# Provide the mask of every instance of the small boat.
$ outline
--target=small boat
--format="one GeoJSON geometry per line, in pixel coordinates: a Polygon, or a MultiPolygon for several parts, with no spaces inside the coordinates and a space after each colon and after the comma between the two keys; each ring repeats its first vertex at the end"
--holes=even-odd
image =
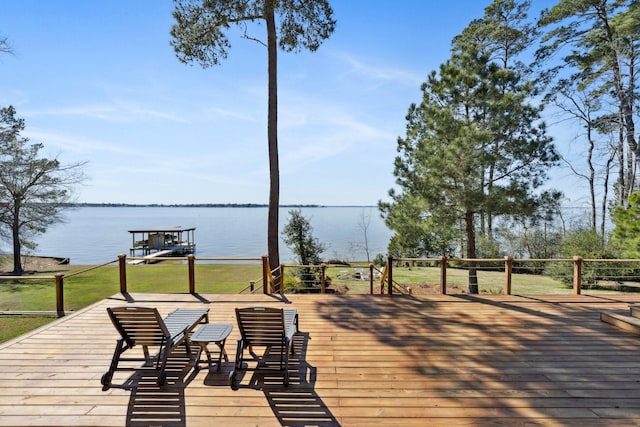
{"type": "Polygon", "coordinates": [[[149,258],[169,256],[183,256],[195,253],[195,227],[167,226],[160,226],[141,229],[129,230],[132,236],[132,246],[130,249],[130,256],[135,257],[142,257],[149,258]]]}

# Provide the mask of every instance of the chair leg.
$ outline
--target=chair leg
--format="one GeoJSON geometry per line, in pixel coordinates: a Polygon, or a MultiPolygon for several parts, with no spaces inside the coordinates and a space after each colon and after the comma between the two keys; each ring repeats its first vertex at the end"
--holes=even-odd
{"type": "Polygon", "coordinates": [[[243,369],[242,368],[242,363],[244,347],[244,343],[242,339],[239,339],[237,344],[236,357],[234,367],[234,369],[239,370],[243,369]]]}
{"type": "MultiPolygon", "coordinates": [[[[295,337],[295,334],[299,333],[299,326],[298,319],[298,315],[296,314],[294,318],[295,331],[294,335],[295,337]]],[[[291,353],[292,355],[295,354],[294,346],[292,340],[291,345],[291,353]]]]}
{"type": "Polygon", "coordinates": [[[237,344],[236,357],[234,365],[234,368],[230,374],[229,379],[230,386],[232,390],[238,390],[238,382],[237,378],[238,374],[238,371],[242,370],[242,358],[244,347],[243,339],[239,339],[237,344]]]}
{"type": "Polygon", "coordinates": [[[147,345],[143,345],[142,347],[145,360],[145,365],[151,365],[154,363],[150,356],[150,353],[147,345]]]}
{"type": "Polygon", "coordinates": [[[102,376],[101,381],[104,391],[110,387],[113,375],[117,368],[121,354],[126,350],[124,340],[120,337],[117,342],[109,369],[106,373],[102,376]]]}
{"type": "Polygon", "coordinates": [[[157,384],[160,386],[164,385],[166,378],[166,372],[165,372],[168,359],[170,351],[169,347],[166,345],[162,345],[159,350],[158,354],[157,359],[156,369],[158,370],[158,377],[157,384]]]}
{"type": "MultiPolygon", "coordinates": [[[[191,349],[189,339],[185,339],[184,341],[186,349],[186,353],[189,355],[191,355],[191,349]]],[[[186,332],[185,333],[186,335],[186,332]]]]}
{"type": "MultiPolygon", "coordinates": [[[[179,343],[175,345],[170,347],[169,345],[162,345],[159,351],[158,356],[156,368],[158,369],[158,377],[157,384],[160,386],[164,385],[166,378],[166,369],[169,357],[173,349],[178,347],[179,343]]],[[[187,339],[183,341],[188,356],[191,357],[191,350],[187,339]]]]}

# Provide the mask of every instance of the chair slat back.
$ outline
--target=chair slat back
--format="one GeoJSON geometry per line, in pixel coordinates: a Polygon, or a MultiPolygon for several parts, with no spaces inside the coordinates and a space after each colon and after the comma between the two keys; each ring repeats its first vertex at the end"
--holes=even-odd
{"type": "Polygon", "coordinates": [[[274,345],[284,345],[285,339],[285,333],[284,314],[282,309],[262,307],[250,307],[246,308],[236,308],[236,313],[238,324],[242,338],[251,345],[263,346],[274,345]]]}
{"type": "Polygon", "coordinates": [[[129,347],[136,345],[161,345],[167,342],[170,337],[169,331],[156,308],[138,307],[118,307],[106,309],[114,325],[129,347]]]}

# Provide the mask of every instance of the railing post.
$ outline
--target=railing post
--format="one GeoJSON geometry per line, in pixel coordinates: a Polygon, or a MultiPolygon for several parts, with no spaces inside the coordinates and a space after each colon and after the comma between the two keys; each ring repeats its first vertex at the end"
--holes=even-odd
{"type": "Polygon", "coordinates": [[[195,257],[192,253],[187,256],[188,266],[189,289],[189,294],[195,294],[195,257]]]}
{"type": "Polygon", "coordinates": [[[448,258],[447,256],[443,256],[441,257],[440,274],[440,291],[442,295],[446,295],[447,291],[446,289],[447,287],[447,270],[448,258]]]}
{"type": "Polygon", "coordinates": [[[255,281],[252,280],[249,282],[250,286],[250,290],[252,293],[255,289],[255,281]]]}
{"type": "Polygon", "coordinates": [[[56,308],[58,316],[61,317],[65,315],[64,310],[64,282],[63,284],[64,274],[62,273],[58,273],[55,275],[56,289],[56,308]]]}
{"type": "Polygon", "coordinates": [[[507,295],[511,295],[512,283],[513,258],[509,256],[505,256],[505,294],[507,295]]]}
{"type": "Polygon", "coordinates": [[[389,268],[389,271],[387,279],[388,281],[388,294],[392,296],[393,291],[392,289],[393,279],[392,272],[393,256],[389,255],[387,259],[387,268],[389,268]]]}
{"type": "Polygon", "coordinates": [[[370,275],[369,274],[370,280],[370,295],[373,295],[373,280],[374,270],[374,266],[371,262],[369,265],[370,275]]]}
{"type": "Polygon", "coordinates": [[[573,256],[573,285],[574,291],[577,295],[581,294],[581,280],[582,274],[583,258],[579,256],[573,256]]]}
{"type": "Polygon", "coordinates": [[[280,284],[279,288],[281,297],[283,294],[284,296],[284,270],[285,266],[284,264],[280,264],[280,269],[279,273],[280,280],[279,284],[280,284]]]}
{"type": "Polygon", "coordinates": [[[124,254],[120,254],[119,256],[118,254],[119,268],[120,291],[123,295],[127,293],[127,286],[126,263],[126,255],[124,254]]]}
{"type": "Polygon", "coordinates": [[[264,294],[268,294],[270,289],[271,284],[270,281],[271,274],[270,273],[270,268],[269,261],[267,256],[262,256],[263,274],[263,292],[264,294]]]}
{"type": "Polygon", "coordinates": [[[326,290],[325,276],[326,272],[326,264],[322,263],[320,269],[321,267],[321,293],[324,294],[326,290]]]}

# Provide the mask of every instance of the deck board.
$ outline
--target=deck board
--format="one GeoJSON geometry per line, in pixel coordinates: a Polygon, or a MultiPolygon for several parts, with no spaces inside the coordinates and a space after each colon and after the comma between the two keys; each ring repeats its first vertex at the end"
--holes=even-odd
{"type": "Polygon", "coordinates": [[[131,294],[128,302],[119,294],[6,343],[0,344],[0,426],[108,426],[137,425],[198,426],[221,425],[247,426],[314,425],[326,426],[415,425],[445,426],[518,425],[640,425],[640,336],[600,321],[601,311],[628,313],[628,304],[640,302],[640,295],[503,296],[433,295],[426,296],[290,295],[285,303],[265,295],[131,294]],[[226,349],[233,360],[238,333],[233,308],[251,305],[294,307],[299,311],[301,333],[295,337],[296,354],[291,361],[291,387],[283,388],[277,375],[264,376],[248,372],[241,378],[239,391],[230,390],[227,379],[233,363],[223,363],[221,373],[181,371],[182,365],[173,365],[165,387],[157,387],[152,374],[115,373],[114,383],[128,382],[132,387],[102,390],[100,378],[110,363],[117,335],[106,313],[106,307],[128,304],[157,307],[164,316],[176,308],[210,307],[210,321],[234,324],[226,349]]]}

